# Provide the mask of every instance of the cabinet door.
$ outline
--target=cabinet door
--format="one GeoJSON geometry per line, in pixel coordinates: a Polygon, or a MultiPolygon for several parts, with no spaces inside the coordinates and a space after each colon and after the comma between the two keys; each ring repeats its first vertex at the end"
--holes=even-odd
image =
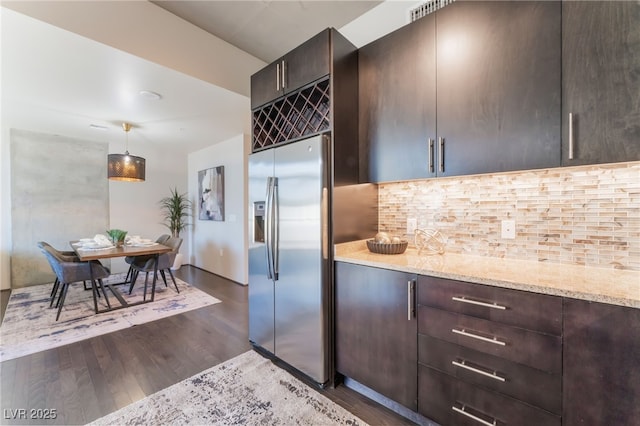
{"type": "Polygon", "coordinates": [[[281,72],[280,68],[282,61],[278,60],[259,71],[251,76],[251,108],[252,110],[273,100],[282,95],[283,93],[281,81],[281,72]]]}
{"type": "Polygon", "coordinates": [[[409,287],[415,286],[416,275],[338,262],[336,266],[336,322],[336,368],[338,372],[413,410],[417,410],[417,324],[414,311],[414,292],[409,287]]]}
{"type": "Polygon", "coordinates": [[[501,2],[479,1],[475,2],[455,2],[436,12],[437,30],[437,136],[444,141],[444,171],[437,174],[445,176],[551,167],[560,165],[561,113],[561,2],[501,2]]]}
{"type": "Polygon", "coordinates": [[[284,90],[287,93],[294,91],[330,73],[330,63],[331,59],[330,50],[330,29],[327,29],[315,36],[285,55],[284,60],[285,87],[284,90]]]}
{"type": "Polygon", "coordinates": [[[434,169],[429,167],[429,138],[434,139],[436,135],[435,86],[435,14],[425,17],[359,49],[359,119],[361,146],[368,146],[363,156],[369,167],[369,180],[376,182],[422,178],[435,176],[434,169]]]}
{"type": "Polygon", "coordinates": [[[563,425],[626,425],[637,424],[640,414],[640,369],[638,365],[640,358],[640,309],[636,309],[572,299],[564,299],[563,390],[563,425]]]}
{"type": "Polygon", "coordinates": [[[562,118],[563,130],[562,165],[573,165],[640,160],[640,3],[636,1],[582,1],[576,2],[562,2],[563,30],[563,113],[562,118]],[[573,160],[569,156],[571,124],[573,143],[573,160]],[[573,116],[572,123],[568,122],[570,112],[573,116]]]}

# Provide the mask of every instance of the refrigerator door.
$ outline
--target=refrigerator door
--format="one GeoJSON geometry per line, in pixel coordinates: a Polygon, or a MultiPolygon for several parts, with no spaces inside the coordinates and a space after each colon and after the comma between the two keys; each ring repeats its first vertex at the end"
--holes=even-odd
{"type": "Polygon", "coordinates": [[[329,380],[329,300],[327,292],[330,281],[328,275],[328,161],[328,145],[321,135],[275,149],[275,163],[274,167],[277,225],[275,235],[275,303],[275,355],[321,384],[329,380]]]}
{"type": "Polygon", "coordinates": [[[274,169],[274,150],[269,150],[249,155],[249,202],[249,286],[248,290],[249,304],[249,340],[255,344],[275,354],[274,313],[274,282],[269,276],[269,269],[267,259],[267,240],[270,217],[266,211],[268,186],[269,179],[273,177],[274,169]]]}

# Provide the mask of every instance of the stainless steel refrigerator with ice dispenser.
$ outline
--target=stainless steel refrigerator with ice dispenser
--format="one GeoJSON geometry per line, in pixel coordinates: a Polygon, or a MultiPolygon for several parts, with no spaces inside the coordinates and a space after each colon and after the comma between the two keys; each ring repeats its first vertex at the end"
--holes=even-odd
{"type": "Polygon", "coordinates": [[[320,384],[330,381],[330,311],[331,307],[329,250],[331,245],[329,228],[330,178],[329,143],[331,139],[326,135],[319,135],[303,140],[251,154],[249,160],[249,339],[253,345],[267,351],[320,384]]]}

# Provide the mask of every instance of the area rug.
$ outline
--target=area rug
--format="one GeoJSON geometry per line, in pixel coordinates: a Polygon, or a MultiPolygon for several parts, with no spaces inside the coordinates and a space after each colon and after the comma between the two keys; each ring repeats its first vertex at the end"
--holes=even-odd
{"type": "Polygon", "coordinates": [[[184,424],[207,425],[345,425],[358,426],[367,424],[360,419],[314,390],[254,351],[249,351],[223,363],[167,388],[95,421],[91,425],[180,425],[184,424]]]}
{"type": "MultiPolygon", "coordinates": [[[[0,361],[11,359],[64,345],[188,311],[221,302],[219,300],[183,281],[175,278],[180,292],[176,292],[173,283],[167,275],[169,287],[166,287],[160,278],[157,283],[154,302],[125,308],[105,313],[95,314],[92,292],[84,290],[82,283],[75,283],[69,288],[59,321],[55,320],[57,310],[49,307],[49,296],[53,284],[41,285],[12,290],[0,331],[0,361]]],[[[116,286],[128,303],[142,300],[144,285],[144,274],[140,274],[131,296],[128,295],[128,285],[116,286]]],[[[113,274],[105,282],[123,282],[125,274],[113,274]]],[[[115,297],[107,291],[112,306],[120,305],[115,297]]],[[[103,296],[99,300],[101,308],[107,307],[103,296]]],[[[153,275],[149,275],[149,283],[153,275]]]]}

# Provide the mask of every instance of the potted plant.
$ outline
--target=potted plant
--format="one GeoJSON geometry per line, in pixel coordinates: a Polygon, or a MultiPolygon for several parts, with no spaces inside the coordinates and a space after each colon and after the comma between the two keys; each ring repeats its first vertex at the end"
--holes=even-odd
{"type": "Polygon", "coordinates": [[[124,243],[127,232],[119,229],[111,229],[106,231],[107,234],[110,238],[115,247],[121,247],[124,243]]]}
{"type": "MultiPolygon", "coordinates": [[[[190,224],[188,220],[191,214],[192,203],[188,198],[186,193],[180,194],[175,187],[174,189],[170,190],[170,196],[161,199],[159,203],[163,212],[163,216],[164,220],[163,225],[169,229],[173,237],[180,237],[180,232],[186,229],[190,224]]],[[[172,269],[179,269],[182,263],[182,255],[177,253],[172,269]]]]}

